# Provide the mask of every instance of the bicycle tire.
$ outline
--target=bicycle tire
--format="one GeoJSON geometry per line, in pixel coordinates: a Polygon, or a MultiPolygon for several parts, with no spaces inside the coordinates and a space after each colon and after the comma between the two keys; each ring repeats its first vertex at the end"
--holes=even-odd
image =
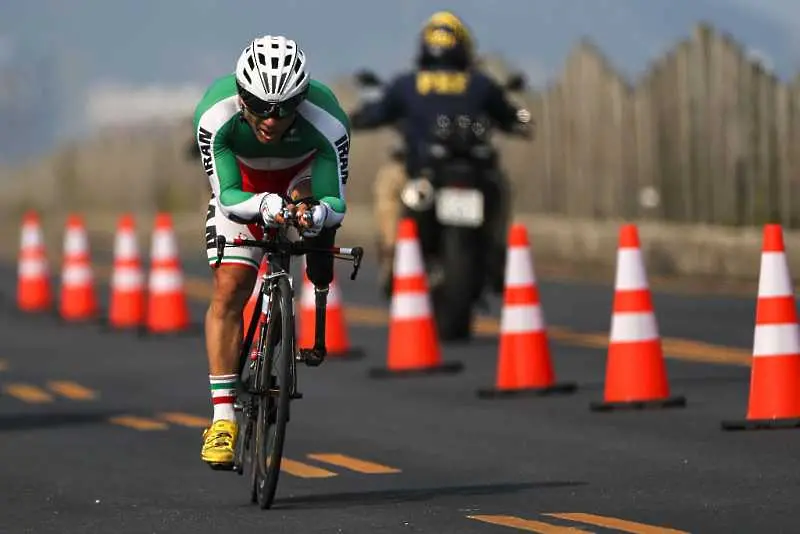
{"type": "MultiPolygon", "coordinates": [[[[258,374],[260,361],[256,360],[255,367],[250,369],[246,380],[239,383],[238,401],[241,407],[241,412],[237,414],[240,432],[237,445],[237,453],[238,473],[243,474],[247,470],[251,503],[257,503],[257,472],[255,455],[256,447],[256,432],[254,427],[257,419],[253,414],[253,396],[252,385],[258,374]]],[[[239,356],[238,373],[240,379],[250,360],[250,355],[253,349],[262,350],[264,341],[264,326],[261,322],[262,315],[261,304],[264,297],[263,286],[259,292],[255,306],[255,313],[251,316],[249,324],[245,324],[245,334],[239,356]]],[[[255,283],[260,284],[260,279],[255,283]]]]}
{"type": "Polygon", "coordinates": [[[262,337],[265,343],[266,352],[265,363],[258,378],[260,394],[257,399],[258,409],[256,425],[257,483],[256,491],[259,506],[263,509],[271,508],[275,495],[279,476],[293,384],[292,379],[291,366],[294,360],[294,321],[292,299],[292,291],[288,278],[280,277],[275,280],[270,299],[270,321],[262,337]],[[274,371],[277,382],[276,387],[269,388],[270,371],[274,371]],[[270,447],[266,440],[270,429],[274,431],[274,441],[270,447]],[[270,421],[271,412],[275,414],[274,421],[270,421]],[[279,323],[280,329],[274,328],[279,323]]]}

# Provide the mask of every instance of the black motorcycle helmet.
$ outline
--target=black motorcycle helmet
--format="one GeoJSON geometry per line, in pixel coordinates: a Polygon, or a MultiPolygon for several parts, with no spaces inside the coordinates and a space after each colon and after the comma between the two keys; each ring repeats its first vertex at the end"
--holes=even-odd
{"type": "Polygon", "coordinates": [[[452,13],[447,11],[442,11],[434,14],[426,21],[420,34],[419,50],[416,63],[419,68],[443,67],[463,70],[469,68],[473,62],[473,42],[469,31],[464,23],[452,13]]]}

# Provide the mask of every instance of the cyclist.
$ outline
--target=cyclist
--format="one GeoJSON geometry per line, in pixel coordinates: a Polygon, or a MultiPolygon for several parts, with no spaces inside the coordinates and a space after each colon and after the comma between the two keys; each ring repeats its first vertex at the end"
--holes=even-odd
{"type": "MultiPolygon", "coordinates": [[[[385,295],[390,295],[395,235],[401,208],[400,194],[408,176],[417,176],[423,168],[432,125],[439,114],[487,114],[505,131],[530,136],[530,112],[517,107],[506,99],[503,88],[476,67],[473,39],[466,25],[452,12],[442,11],[434,14],[426,21],[420,33],[416,69],[398,76],[385,89],[381,98],[371,101],[351,115],[352,130],[371,129],[398,122],[405,146],[405,167],[392,161],[379,170],[374,185],[374,214],[379,233],[380,284],[385,295]]],[[[502,290],[503,262],[510,205],[507,179],[498,168],[492,177],[497,189],[497,206],[487,223],[494,247],[492,257],[502,258],[489,267],[496,291],[502,290]]]]}
{"type": "MultiPolygon", "coordinates": [[[[333,247],[336,231],[345,216],[344,188],[347,182],[350,139],[350,122],[330,88],[309,76],[306,56],[295,41],[282,36],[267,35],[253,40],[240,54],[233,74],[223,76],[212,83],[195,109],[194,128],[201,161],[211,186],[206,222],[207,258],[212,266],[216,260],[216,237],[258,239],[263,238],[263,227],[274,227],[285,222],[281,213],[286,206],[300,216],[310,210],[313,222],[301,223],[300,233],[311,246],[333,247]],[[310,208],[294,201],[311,196],[320,203],[310,208]]],[[[231,247],[213,273],[213,292],[204,322],[213,412],[212,424],[204,431],[201,458],[213,467],[232,467],[238,428],[233,409],[238,354],[243,336],[243,310],[253,288],[263,252],[257,249],[231,247]]],[[[333,279],[333,256],[309,253],[307,257],[307,276],[315,287],[317,306],[325,306],[328,288],[333,279]]],[[[315,347],[306,363],[313,366],[321,364],[326,354],[325,347],[315,347]]]]}

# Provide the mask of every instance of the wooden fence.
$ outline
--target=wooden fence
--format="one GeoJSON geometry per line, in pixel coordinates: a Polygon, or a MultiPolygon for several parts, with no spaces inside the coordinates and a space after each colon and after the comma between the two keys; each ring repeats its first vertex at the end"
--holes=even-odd
{"type": "Polygon", "coordinates": [[[581,42],[571,54],[559,79],[543,91],[526,96],[538,124],[538,136],[531,146],[507,146],[507,167],[513,176],[520,209],[593,219],[630,218],[729,225],[758,225],[769,220],[796,227],[800,225],[800,202],[794,202],[800,190],[800,124],[800,80],[787,85],[776,79],[729,37],[699,24],[691,37],[657,60],[643,77],[630,86],[591,43],[581,42]]]}
{"type": "MultiPolygon", "coordinates": [[[[539,127],[534,141],[500,140],[504,164],[514,186],[515,212],[556,214],[574,218],[603,219],[642,219],[741,226],[777,221],[788,227],[800,227],[800,149],[800,83],[800,79],[785,85],[748,58],[741,45],[705,25],[698,25],[690,38],[677,44],[632,85],[620,76],[592,44],[582,41],[569,57],[559,78],[546,89],[519,96],[527,102],[539,127]]],[[[69,205],[147,207],[183,209],[187,206],[204,206],[207,181],[197,161],[187,159],[183,149],[192,136],[188,121],[156,135],[150,126],[142,131],[108,132],[89,142],[77,143],[25,169],[9,183],[17,184],[30,204],[64,203],[64,195],[73,191],[69,205]]],[[[374,174],[387,159],[392,133],[360,133],[354,138],[348,198],[351,203],[371,203],[374,174]]],[[[345,108],[351,109],[358,97],[352,84],[333,84],[345,108]]]]}

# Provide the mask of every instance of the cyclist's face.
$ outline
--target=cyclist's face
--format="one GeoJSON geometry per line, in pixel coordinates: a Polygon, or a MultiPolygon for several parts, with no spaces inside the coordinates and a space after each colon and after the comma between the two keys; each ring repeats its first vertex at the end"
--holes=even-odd
{"type": "Polygon", "coordinates": [[[252,128],[259,142],[264,143],[268,143],[279,139],[291,125],[295,117],[295,111],[284,117],[273,116],[266,118],[257,115],[248,110],[242,103],[243,116],[248,123],[252,128]]]}

